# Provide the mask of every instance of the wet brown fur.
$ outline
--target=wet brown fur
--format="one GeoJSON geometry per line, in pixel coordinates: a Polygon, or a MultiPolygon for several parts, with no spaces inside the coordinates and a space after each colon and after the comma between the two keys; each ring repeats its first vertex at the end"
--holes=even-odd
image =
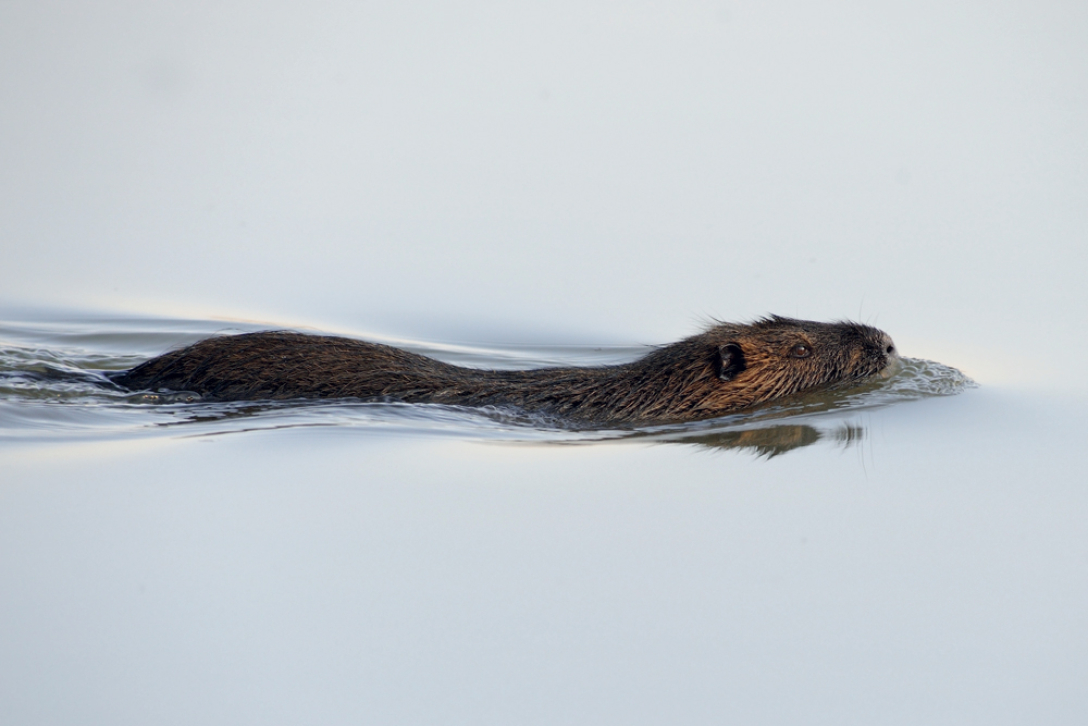
{"type": "Polygon", "coordinates": [[[890,337],[875,328],[851,322],[825,323],[794,320],[775,316],[747,324],[718,323],[701,334],[658,348],[632,363],[595,367],[559,367],[514,371],[465,368],[385,345],[343,338],[284,332],[267,332],[215,337],[153,359],[115,377],[115,383],[132,390],[194,391],[207,400],[277,400],[299,398],[350,398],[475,406],[498,405],[545,412],[576,420],[638,423],[695,420],[723,415],[814,388],[870,376],[885,370],[896,356],[890,337]]]}

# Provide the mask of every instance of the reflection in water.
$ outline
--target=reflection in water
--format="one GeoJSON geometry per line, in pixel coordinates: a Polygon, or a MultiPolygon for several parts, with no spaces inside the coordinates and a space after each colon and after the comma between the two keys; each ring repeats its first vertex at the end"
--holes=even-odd
{"type": "Polygon", "coordinates": [[[759,457],[770,458],[828,439],[845,448],[850,447],[863,441],[866,435],[865,427],[852,422],[843,424],[829,430],[823,430],[810,425],[798,424],[788,424],[687,435],[682,434],[658,440],[667,442],[691,444],[716,449],[731,449],[749,451],[759,457]]]}
{"type": "MultiPolygon", "coordinates": [[[[953,395],[975,385],[958,370],[930,361],[903,359],[900,369],[888,379],[876,377],[858,384],[828,388],[755,410],[706,421],[645,427],[579,428],[554,417],[507,409],[342,400],[267,402],[207,403],[188,393],[132,393],[111,385],[107,373],[128,368],[147,357],[130,351],[159,352],[224,328],[218,320],[173,327],[178,344],[162,340],[163,321],[97,321],[91,325],[0,325],[0,440],[52,439],[57,437],[202,436],[299,427],[361,428],[388,435],[447,436],[489,442],[580,444],[608,442],[679,443],[708,448],[741,450],[766,459],[821,442],[847,447],[865,439],[865,429],[856,423],[857,411],[933,396],[953,395]]],[[[408,344],[418,352],[473,365],[502,368],[542,365],[599,365],[639,357],[646,349],[548,347],[487,349],[457,348],[408,344]]]]}
{"type": "Polygon", "coordinates": [[[675,441],[715,448],[752,450],[757,456],[770,458],[790,451],[794,449],[816,443],[821,437],[821,433],[814,427],[803,425],[780,425],[746,430],[720,432],[673,439],[675,441]]]}

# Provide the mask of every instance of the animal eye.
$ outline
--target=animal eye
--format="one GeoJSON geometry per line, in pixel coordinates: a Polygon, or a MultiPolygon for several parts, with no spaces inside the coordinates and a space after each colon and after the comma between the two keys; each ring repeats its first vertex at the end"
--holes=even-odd
{"type": "Polygon", "coordinates": [[[807,345],[801,344],[797,344],[790,349],[789,354],[790,357],[799,358],[808,358],[811,354],[811,350],[807,345]]]}

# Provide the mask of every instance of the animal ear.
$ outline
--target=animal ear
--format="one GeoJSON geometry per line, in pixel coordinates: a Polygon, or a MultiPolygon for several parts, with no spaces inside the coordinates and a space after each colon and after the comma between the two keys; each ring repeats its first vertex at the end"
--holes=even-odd
{"type": "Polygon", "coordinates": [[[724,381],[730,381],[747,368],[741,347],[738,344],[730,342],[719,346],[718,377],[724,381]]]}

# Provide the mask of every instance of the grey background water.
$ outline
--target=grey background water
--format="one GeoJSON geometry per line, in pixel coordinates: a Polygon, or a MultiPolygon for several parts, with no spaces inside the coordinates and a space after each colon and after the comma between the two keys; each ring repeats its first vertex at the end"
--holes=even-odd
{"type": "Polygon", "coordinates": [[[1076,4],[646,3],[295,5],[230,1],[216,5],[0,4],[0,336],[6,377],[0,407],[0,715],[5,723],[358,723],[1083,723],[1088,716],[1088,491],[1084,482],[1086,269],[1088,220],[1088,8],[1076,4]],[[290,326],[401,342],[463,361],[507,365],[618,359],[696,331],[708,316],[742,320],[771,312],[814,319],[859,318],[887,329],[907,356],[955,366],[981,385],[955,396],[811,401],[808,408],[693,430],[588,437],[473,412],[348,407],[218,410],[98,398],[77,381],[31,380],[26,371],[116,367],[216,331],[290,326]]]}

